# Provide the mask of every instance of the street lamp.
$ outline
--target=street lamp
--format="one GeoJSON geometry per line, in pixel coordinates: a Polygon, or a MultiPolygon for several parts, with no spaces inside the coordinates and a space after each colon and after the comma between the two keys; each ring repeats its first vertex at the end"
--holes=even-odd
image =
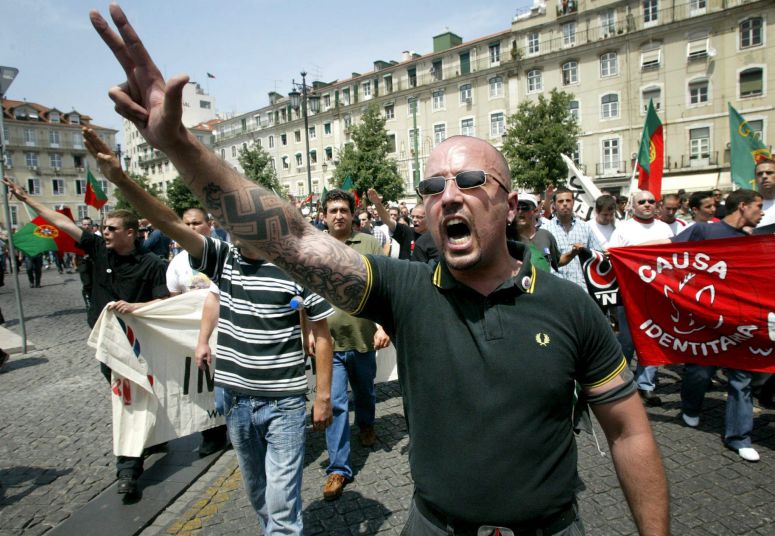
{"type": "Polygon", "coordinates": [[[304,121],[304,129],[306,153],[306,159],[307,180],[309,204],[309,214],[312,215],[312,188],[310,160],[308,113],[308,109],[315,113],[319,113],[320,97],[314,94],[312,87],[306,85],[306,71],[301,71],[302,83],[297,83],[292,79],[292,91],[288,94],[290,101],[291,107],[297,110],[301,107],[301,111],[304,121]],[[301,93],[297,90],[301,89],[301,93]]]}
{"type": "MultiPolygon", "coordinates": [[[[23,353],[27,354],[27,342],[25,322],[22,305],[18,275],[19,270],[19,266],[16,260],[16,253],[12,238],[12,232],[10,212],[10,208],[8,198],[9,191],[7,185],[4,188],[4,207],[5,219],[8,230],[8,245],[13,271],[15,287],[15,294],[20,323],[23,353]]],[[[12,67],[0,66],[0,175],[5,176],[5,150],[7,141],[5,137],[3,121],[4,109],[3,102],[7,91],[14,80],[18,73],[18,69],[12,67]]]]}

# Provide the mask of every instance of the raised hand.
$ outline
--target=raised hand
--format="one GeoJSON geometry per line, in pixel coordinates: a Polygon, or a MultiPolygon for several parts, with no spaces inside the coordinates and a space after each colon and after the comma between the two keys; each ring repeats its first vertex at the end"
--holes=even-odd
{"type": "Polygon", "coordinates": [[[11,179],[7,176],[3,178],[3,183],[8,187],[8,191],[9,197],[13,196],[20,201],[25,202],[27,201],[27,194],[25,190],[11,179]]]}
{"type": "Polygon", "coordinates": [[[96,11],[90,11],[90,17],[92,24],[100,36],[110,49],[126,73],[126,81],[110,89],[109,96],[114,102],[117,113],[131,121],[151,145],[162,150],[172,148],[189,134],[181,122],[182,112],[182,91],[188,80],[187,75],[176,75],[166,82],[123,12],[118,5],[112,4],[109,9],[111,17],[119,33],[114,32],[102,16],[96,11]]]}
{"type": "Polygon", "coordinates": [[[99,137],[93,129],[87,128],[83,128],[83,136],[86,148],[89,152],[96,160],[103,175],[114,183],[120,179],[123,173],[119,160],[103,139],[99,137]]]}

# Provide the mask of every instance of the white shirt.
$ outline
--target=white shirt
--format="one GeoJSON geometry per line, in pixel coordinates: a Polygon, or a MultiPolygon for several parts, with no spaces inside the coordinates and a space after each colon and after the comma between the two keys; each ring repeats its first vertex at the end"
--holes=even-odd
{"type": "Polygon", "coordinates": [[[646,242],[674,237],[674,233],[668,225],[660,220],[655,219],[648,223],[642,223],[634,218],[625,221],[619,224],[612,235],[607,246],[608,248],[617,247],[638,245],[646,242]]]}
{"type": "Polygon", "coordinates": [[[615,229],[614,224],[609,224],[605,225],[598,223],[595,219],[591,219],[588,223],[592,232],[597,239],[600,245],[603,249],[607,248],[608,241],[609,241],[615,229]]]}
{"type": "Polygon", "coordinates": [[[690,226],[690,223],[684,221],[677,218],[674,222],[667,224],[670,228],[674,235],[678,235],[681,232],[690,226]]]}
{"type": "Polygon", "coordinates": [[[170,263],[167,269],[166,276],[167,286],[169,291],[183,293],[195,289],[210,288],[211,292],[218,294],[218,287],[205,275],[191,268],[189,261],[189,256],[188,252],[184,250],[175,256],[170,263]]]}
{"type": "Polygon", "coordinates": [[[771,224],[775,224],[775,199],[763,200],[763,205],[764,215],[761,220],[757,227],[762,227],[771,224]]]}

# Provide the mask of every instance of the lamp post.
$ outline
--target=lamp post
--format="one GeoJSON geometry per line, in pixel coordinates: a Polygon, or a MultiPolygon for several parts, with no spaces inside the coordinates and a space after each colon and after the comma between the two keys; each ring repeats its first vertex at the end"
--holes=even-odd
{"type": "MultiPolygon", "coordinates": [[[[4,188],[4,207],[5,219],[8,230],[8,246],[11,259],[10,265],[13,269],[16,302],[19,315],[22,343],[22,352],[27,354],[27,343],[26,330],[18,278],[19,266],[16,262],[16,253],[12,238],[12,232],[10,212],[10,208],[8,198],[9,191],[7,185],[4,188]]],[[[7,91],[18,73],[18,69],[12,67],[0,66],[0,175],[5,176],[5,150],[7,141],[5,137],[3,121],[3,102],[7,91]]]]}
{"type": "Polygon", "coordinates": [[[305,138],[307,182],[309,203],[309,215],[312,216],[312,188],[310,160],[309,138],[308,111],[311,110],[313,114],[319,112],[320,97],[314,94],[312,87],[306,85],[306,71],[301,71],[302,83],[297,83],[292,79],[292,91],[288,94],[292,108],[297,109],[300,107],[304,122],[304,134],[305,138]]]}

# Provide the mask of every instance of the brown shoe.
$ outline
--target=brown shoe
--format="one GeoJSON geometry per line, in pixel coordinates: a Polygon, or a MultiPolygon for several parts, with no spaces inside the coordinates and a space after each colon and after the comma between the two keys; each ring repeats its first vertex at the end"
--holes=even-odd
{"type": "Polygon", "coordinates": [[[359,438],[360,442],[363,447],[371,447],[375,445],[377,438],[374,427],[369,425],[368,427],[364,427],[359,430],[359,438]]]}
{"type": "Polygon", "coordinates": [[[339,499],[347,482],[346,478],[342,475],[337,473],[332,473],[327,478],[323,490],[323,496],[326,501],[331,501],[339,499]]]}

